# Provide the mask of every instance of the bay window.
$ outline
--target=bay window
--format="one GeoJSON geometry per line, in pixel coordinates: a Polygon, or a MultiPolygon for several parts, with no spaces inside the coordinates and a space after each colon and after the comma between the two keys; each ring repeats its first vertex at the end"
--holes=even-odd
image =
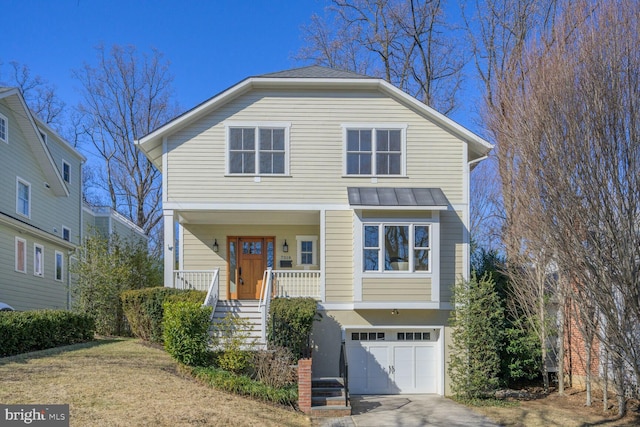
{"type": "Polygon", "coordinates": [[[363,268],[365,272],[431,272],[430,259],[431,245],[429,224],[397,223],[365,223],[363,232],[363,268]]]}

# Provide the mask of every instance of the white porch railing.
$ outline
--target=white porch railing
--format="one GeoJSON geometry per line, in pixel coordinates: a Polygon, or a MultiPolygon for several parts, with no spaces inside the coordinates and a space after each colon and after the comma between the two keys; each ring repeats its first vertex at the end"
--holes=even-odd
{"type": "Polygon", "coordinates": [[[213,277],[211,282],[203,305],[212,307],[210,318],[212,320],[214,316],[215,311],[219,296],[219,268],[214,271],[213,277]]]}
{"type": "Polygon", "coordinates": [[[259,308],[261,315],[261,335],[262,341],[266,346],[267,338],[267,319],[270,305],[271,297],[273,290],[274,276],[274,272],[270,268],[264,272],[263,277],[262,286],[260,296],[259,304],[259,308]]]}
{"type": "Polygon", "coordinates": [[[274,297],[286,297],[290,298],[301,297],[311,297],[320,300],[320,283],[321,271],[299,270],[273,270],[274,281],[274,297]]]}
{"type": "Polygon", "coordinates": [[[191,289],[207,291],[212,283],[215,275],[216,277],[219,270],[178,270],[174,271],[174,288],[181,289],[191,289]]]}

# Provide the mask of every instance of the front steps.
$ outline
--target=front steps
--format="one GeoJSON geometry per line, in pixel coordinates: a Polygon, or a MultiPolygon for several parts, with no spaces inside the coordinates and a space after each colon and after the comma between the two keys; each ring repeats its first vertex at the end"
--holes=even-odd
{"type": "Polygon", "coordinates": [[[317,418],[328,417],[342,417],[351,415],[351,407],[349,401],[345,407],[345,391],[342,378],[336,377],[318,377],[312,379],[312,403],[310,415],[317,418]]]}
{"type": "Polygon", "coordinates": [[[244,330],[248,336],[246,344],[253,347],[262,347],[266,344],[262,342],[261,321],[261,314],[259,308],[259,300],[219,300],[214,311],[212,322],[214,325],[222,320],[230,313],[235,317],[239,317],[247,320],[247,328],[244,330]]]}

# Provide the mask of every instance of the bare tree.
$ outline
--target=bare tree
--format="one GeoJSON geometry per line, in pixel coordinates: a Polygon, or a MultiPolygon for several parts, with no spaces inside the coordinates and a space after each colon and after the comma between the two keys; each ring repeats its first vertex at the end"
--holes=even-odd
{"type": "Polygon", "coordinates": [[[599,326],[594,325],[600,343],[604,346],[610,360],[620,415],[626,413],[626,393],[634,393],[640,374],[638,317],[640,313],[640,234],[638,224],[640,217],[640,135],[640,41],[640,4],[632,0],[605,1],[585,0],[570,4],[553,27],[552,38],[527,44],[520,58],[510,63],[510,70],[496,85],[490,124],[503,152],[501,159],[510,172],[514,212],[520,214],[533,204],[537,215],[533,222],[521,215],[511,218],[512,232],[523,229],[525,238],[540,224],[545,228],[546,246],[562,271],[575,280],[572,284],[597,307],[599,326]]]}
{"type": "Polygon", "coordinates": [[[461,81],[462,71],[465,61],[463,53],[456,43],[454,29],[445,21],[443,0],[333,0],[332,6],[328,7],[326,20],[313,14],[310,24],[303,27],[303,34],[306,44],[297,55],[296,59],[380,77],[409,93],[434,108],[446,114],[452,112],[457,106],[457,94],[461,81]]]}
{"type": "Polygon", "coordinates": [[[40,75],[34,75],[30,67],[12,60],[9,64],[11,69],[9,74],[9,78],[2,78],[2,84],[5,85],[18,87],[21,91],[31,111],[41,120],[59,132],[63,132],[63,120],[65,109],[65,104],[58,96],[56,87],[40,75]]]}
{"type": "Polygon", "coordinates": [[[173,78],[169,71],[169,65],[158,50],[154,50],[149,54],[141,54],[132,46],[123,47],[117,45],[108,50],[101,46],[97,48],[97,61],[95,65],[86,64],[80,69],[74,71],[74,76],[81,84],[83,99],[77,108],[81,115],[78,134],[80,138],[91,144],[104,163],[101,174],[111,207],[129,218],[153,237],[161,234],[152,232],[159,224],[162,217],[161,206],[161,174],[134,145],[134,141],[158,127],[178,112],[171,100],[172,96],[171,85],[173,78]]]}

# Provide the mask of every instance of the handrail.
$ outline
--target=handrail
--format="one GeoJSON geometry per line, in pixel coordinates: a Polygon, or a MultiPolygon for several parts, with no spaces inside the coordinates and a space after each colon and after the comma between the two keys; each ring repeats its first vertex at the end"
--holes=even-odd
{"type": "Polygon", "coordinates": [[[349,406],[349,397],[348,374],[348,361],[345,341],[342,341],[341,344],[340,352],[339,371],[339,375],[342,377],[344,386],[345,394],[345,406],[349,406]]]}
{"type": "Polygon", "coordinates": [[[208,290],[203,306],[212,306],[211,316],[210,314],[210,320],[213,320],[214,314],[218,300],[219,296],[219,269],[215,269],[213,273],[213,277],[208,290]]]}
{"type": "Polygon", "coordinates": [[[262,342],[266,344],[267,340],[267,318],[269,313],[269,309],[272,292],[273,282],[273,276],[272,269],[268,268],[263,274],[263,278],[260,296],[259,307],[261,314],[261,332],[262,342]]]}

